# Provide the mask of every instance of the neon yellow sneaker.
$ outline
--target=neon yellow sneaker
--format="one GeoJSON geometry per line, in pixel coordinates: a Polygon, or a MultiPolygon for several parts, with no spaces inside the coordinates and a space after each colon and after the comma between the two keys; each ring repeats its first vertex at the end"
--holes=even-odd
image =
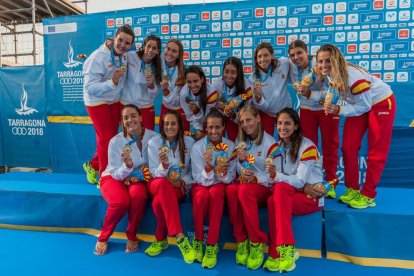
{"type": "Polygon", "coordinates": [[[263,243],[251,243],[250,246],[250,252],[247,261],[247,268],[254,270],[258,268],[262,265],[264,257],[263,255],[264,245],[263,243]]]}
{"type": "Polygon", "coordinates": [[[88,163],[83,163],[83,170],[85,171],[87,180],[90,184],[98,184],[99,172],[95,170],[95,169],[91,167],[90,162],[86,162],[88,163]]]}
{"type": "Polygon", "coordinates": [[[350,201],[349,201],[348,205],[353,208],[360,209],[364,209],[370,207],[376,207],[375,198],[370,198],[360,193],[358,193],[356,197],[350,201]]]}
{"type": "Polygon", "coordinates": [[[218,251],[219,249],[217,244],[213,245],[207,245],[206,248],[206,252],[202,260],[202,267],[207,268],[213,268],[217,263],[217,257],[218,251]]]}
{"type": "Polygon", "coordinates": [[[359,194],[359,190],[355,190],[351,188],[347,188],[344,194],[338,198],[339,201],[343,203],[347,204],[359,194]]]}
{"type": "Polygon", "coordinates": [[[280,259],[278,258],[273,258],[269,256],[268,257],[265,262],[262,268],[272,272],[276,272],[279,271],[280,259]]]}
{"type": "Polygon", "coordinates": [[[149,255],[150,256],[155,256],[159,255],[162,251],[168,248],[168,242],[166,238],[165,240],[161,241],[155,241],[145,250],[145,254],[149,255]]]}
{"type": "Polygon", "coordinates": [[[196,261],[201,263],[203,259],[203,242],[198,240],[194,238],[192,246],[194,250],[196,255],[195,260],[196,261]]]}
{"type": "Polygon", "coordinates": [[[246,265],[248,257],[249,257],[249,239],[246,239],[246,240],[237,244],[236,261],[237,264],[246,265]]]}
{"type": "Polygon", "coordinates": [[[280,272],[289,272],[295,269],[296,265],[295,261],[299,259],[299,254],[294,245],[282,245],[278,247],[277,247],[280,257],[280,262],[279,266],[280,272]]]}
{"type": "Polygon", "coordinates": [[[333,179],[335,180],[327,181],[330,185],[330,189],[329,190],[325,195],[326,198],[330,198],[334,199],[336,198],[335,185],[335,184],[339,182],[338,181],[337,179],[333,179]]]}
{"type": "Polygon", "coordinates": [[[177,241],[177,245],[181,252],[183,257],[184,261],[189,264],[193,263],[196,257],[196,253],[194,249],[192,247],[187,237],[183,237],[180,241],[177,241]]]}

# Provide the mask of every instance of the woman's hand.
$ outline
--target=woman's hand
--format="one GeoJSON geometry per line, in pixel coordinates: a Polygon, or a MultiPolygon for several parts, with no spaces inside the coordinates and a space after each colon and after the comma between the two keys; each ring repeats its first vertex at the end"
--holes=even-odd
{"type": "Polygon", "coordinates": [[[272,164],[266,164],[266,168],[265,169],[266,171],[269,175],[271,180],[275,178],[277,173],[275,166],[272,164]]]}
{"type": "Polygon", "coordinates": [[[242,169],[242,178],[244,183],[257,183],[257,180],[254,174],[254,171],[249,169],[242,169]]]}
{"type": "Polygon", "coordinates": [[[260,87],[258,86],[253,88],[255,89],[253,90],[255,99],[256,102],[260,102],[263,96],[263,94],[261,86],[260,87]]]}
{"type": "Polygon", "coordinates": [[[339,112],[339,107],[338,105],[330,104],[325,104],[324,107],[325,113],[328,114],[338,114],[339,112]]]}
{"type": "Polygon", "coordinates": [[[205,170],[207,173],[213,170],[213,165],[212,152],[209,150],[207,150],[204,154],[205,170]]]}
{"type": "Polygon", "coordinates": [[[300,85],[298,89],[298,93],[307,98],[309,98],[309,97],[311,93],[311,92],[308,88],[307,86],[300,85]]]}
{"type": "Polygon", "coordinates": [[[320,198],[323,194],[323,191],[320,190],[315,187],[315,185],[307,184],[305,184],[303,188],[303,192],[307,195],[311,197],[316,199],[320,198]]]}
{"type": "Polygon", "coordinates": [[[194,115],[198,114],[200,112],[200,108],[198,107],[196,103],[192,102],[191,102],[189,103],[188,104],[188,105],[190,109],[194,115]]]}
{"type": "Polygon", "coordinates": [[[161,151],[159,153],[159,157],[161,162],[164,169],[168,169],[169,165],[169,162],[167,154],[161,151]]]}
{"type": "Polygon", "coordinates": [[[242,149],[238,148],[237,151],[237,156],[240,162],[242,162],[246,160],[248,156],[246,152],[242,149]]]}
{"type": "Polygon", "coordinates": [[[128,168],[132,168],[133,166],[132,158],[131,158],[129,153],[127,153],[123,152],[121,155],[121,159],[124,164],[125,162],[125,164],[128,168]]]}
{"type": "Polygon", "coordinates": [[[114,71],[113,74],[112,80],[115,85],[118,85],[119,81],[124,75],[126,73],[120,69],[118,69],[114,71]]]}

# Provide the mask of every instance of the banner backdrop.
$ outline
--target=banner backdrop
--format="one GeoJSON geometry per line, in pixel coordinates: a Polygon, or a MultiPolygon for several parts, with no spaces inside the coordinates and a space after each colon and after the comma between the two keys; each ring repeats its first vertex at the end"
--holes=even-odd
{"type": "Polygon", "coordinates": [[[10,166],[40,167],[49,168],[50,164],[49,144],[47,132],[46,113],[46,107],[44,71],[43,66],[36,66],[32,67],[23,67],[1,68],[0,69],[1,113],[2,148],[4,152],[4,164],[10,166]]]}

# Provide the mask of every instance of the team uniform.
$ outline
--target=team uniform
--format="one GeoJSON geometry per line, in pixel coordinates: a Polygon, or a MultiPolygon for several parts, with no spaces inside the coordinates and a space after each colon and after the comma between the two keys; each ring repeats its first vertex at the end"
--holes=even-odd
{"type": "MultiPolygon", "coordinates": [[[[254,96],[251,100],[251,103],[259,110],[264,130],[271,135],[274,135],[274,130],[276,114],[285,107],[292,107],[292,102],[288,91],[289,73],[289,60],[285,58],[279,58],[279,66],[271,72],[265,73],[260,70],[260,79],[263,96],[260,102],[256,102],[254,96]]],[[[254,89],[254,82],[256,81],[256,77],[253,73],[249,78],[250,86],[254,89]]]]}
{"type": "MultiPolygon", "coordinates": [[[[198,96],[193,95],[193,94],[188,87],[188,84],[184,85],[180,92],[180,103],[183,110],[186,116],[186,119],[193,128],[197,130],[204,130],[203,123],[204,125],[204,120],[205,116],[209,113],[210,109],[215,106],[219,95],[212,84],[207,83],[207,97],[205,109],[205,113],[202,108],[198,114],[194,114],[189,107],[187,102],[190,101],[195,103],[198,105],[198,96]]],[[[184,130],[189,130],[188,128],[184,130]]]]}
{"type": "Polygon", "coordinates": [[[183,232],[181,224],[178,203],[184,199],[186,194],[186,188],[193,183],[190,167],[190,152],[195,141],[190,137],[184,136],[185,150],[185,163],[182,164],[180,156],[180,149],[178,144],[174,151],[175,143],[170,144],[168,140],[164,140],[160,135],[155,135],[148,144],[149,166],[151,173],[154,178],[148,185],[150,194],[153,198],[152,205],[154,213],[157,219],[157,223],[155,235],[157,241],[163,241],[166,237],[168,229],[168,235],[172,236],[183,232]],[[181,172],[181,178],[187,185],[179,188],[173,187],[168,179],[169,169],[174,165],[179,166],[184,165],[181,172]],[[163,146],[167,146],[169,149],[168,155],[169,167],[165,170],[159,158],[159,151],[163,146]]]}
{"type": "Polygon", "coordinates": [[[180,92],[183,86],[184,85],[177,85],[178,74],[178,70],[176,64],[173,68],[169,68],[163,57],[162,58],[162,64],[163,76],[169,76],[169,81],[168,88],[170,92],[167,96],[162,95],[162,103],[160,115],[160,118],[163,118],[164,114],[169,110],[174,110],[179,114],[181,118],[183,123],[184,129],[189,129],[189,124],[186,118],[184,111],[181,106],[180,101],[180,92]]]}
{"type": "MultiPolygon", "coordinates": [[[[225,99],[227,104],[231,101],[232,98],[237,96],[236,93],[236,87],[230,88],[226,85],[225,80],[219,79],[215,85],[215,90],[219,93],[220,97],[225,99]]],[[[227,134],[227,138],[232,141],[233,141],[237,138],[238,130],[238,124],[234,119],[230,118],[226,118],[225,125],[226,130],[227,134]]],[[[248,82],[246,78],[244,82],[245,86],[245,90],[243,93],[246,97],[245,102],[249,101],[252,98],[253,92],[249,82],[248,82]]]]}
{"type": "Polygon", "coordinates": [[[112,80],[113,72],[123,65],[127,65],[127,56],[125,53],[122,57],[114,56],[113,51],[112,40],[107,40],[102,46],[93,52],[85,62],[83,68],[84,77],[83,96],[85,106],[92,121],[96,134],[96,140],[97,148],[95,153],[89,164],[93,169],[102,173],[105,169],[108,163],[108,145],[111,138],[117,134],[120,121],[121,104],[119,102],[121,91],[125,81],[125,76],[120,79],[116,86],[112,80]]]}
{"type": "MultiPolygon", "coordinates": [[[[251,243],[267,243],[267,234],[260,229],[259,211],[258,208],[266,205],[266,199],[271,195],[269,174],[265,171],[265,160],[270,149],[276,142],[272,136],[264,132],[262,143],[258,145],[251,141],[247,141],[248,146],[244,151],[249,155],[253,155],[255,159],[253,166],[254,174],[257,178],[257,184],[247,183],[234,183],[226,187],[226,193],[228,204],[230,221],[233,227],[233,235],[238,243],[245,241],[249,235],[251,243]]],[[[237,158],[237,172],[241,176],[242,165],[237,158]]]]}
{"type": "MultiPolygon", "coordinates": [[[[215,245],[218,241],[224,205],[225,191],[225,186],[234,180],[236,173],[236,168],[235,159],[232,155],[235,147],[234,143],[223,137],[222,142],[228,146],[227,153],[230,162],[227,175],[223,176],[217,175],[214,165],[214,170],[208,173],[205,170],[204,154],[210,143],[207,136],[195,143],[191,151],[191,166],[194,183],[191,188],[190,193],[193,205],[193,217],[195,229],[195,238],[200,241],[204,239],[203,232],[203,227],[206,216],[208,215],[209,226],[206,243],[210,245],[215,245]]],[[[214,161],[217,153],[213,149],[212,156],[214,161]]]]}
{"type": "Polygon", "coordinates": [[[394,95],[390,87],[381,80],[373,76],[368,73],[349,66],[348,69],[350,95],[347,99],[349,104],[340,107],[339,115],[347,117],[344,124],[342,149],[344,162],[345,178],[345,185],[354,190],[359,190],[359,178],[358,153],[364,133],[368,130],[368,157],[367,164],[366,179],[360,194],[373,199],[377,194],[376,189],[385,165],[391,141],[392,131],[396,110],[396,104],[394,95]]]}
{"type": "Polygon", "coordinates": [[[145,62],[139,58],[136,52],[131,51],[127,53],[128,57],[128,66],[126,82],[121,98],[121,102],[123,105],[132,104],[138,107],[141,113],[143,127],[154,131],[155,121],[154,100],[158,95],[161,88],[154,80],[154,88],[148,88],[145,73],[146,70],[150,70],[154,79],[155,71],[152,64],[145,64],[145,62]]]}
{"type": "Polygon", "coordinates": [[[276,156],[274,160],[277,173],[274,180],[273,195],[267,200],[269,217],[269,256],[273,258],[280,258],[276,248],[282,245],[294,245],[295,241],[292,228],[292,215],[306,215],[320,210],[324,204],[324,197],[317,199],[311,198],[302,192],[302,189],[305,184],[312,184],[321,183],[323,179],[322,168],[317,149],[313,142],[304,136],[302,142],[299,148],[297,162],[292,161],[290,155],[290,148],[284,148],[282,142],[278,144],[282,149],[282,153],[276,156]]]}
{"type": "Polygon", "coordinates": [[[156,133],[150,130],[146,129],[141,140],[134,142],[129,136],[125,137],[120,133],[113,137],[110,142],[108,150],[109,161],[106,170],[102,173],[101,186],[101,191],[104,198],[108,204],[108,208],[105,217],[101,233],[98,239],[101,242],[106,242],[112,234],[116,226],[123,216],[128,212],[128,225],[126,231],[127,239],[133,241],[137,241],[136,235],[138,226],[144,214],[147,197],[147,190],[145,182],[141,181],[127,185],[123,182],[135,171],[138,170],[143,166],[148,166],[148,151],[147,153],[148,142],[156,133]],[[133,163],[133,168],[129,168],[121,161],[121,154],[127,144],[131,149],[130,157],[133,163]]]}
{"type": "MultiPolygon", "coordinates": [[[[308,88],[311,92],[309,98],[303,95],[299,95],[300,105],[300,117],[302,133],[306,137],[312,140],[315,145],[318,146],[318,129],[320,128],[322,144],[323,164],[325,171],[325,180],[336,186],[338,179],[336,174],[339,158],[338,154],[339,142],[339,125],[340,119],[339,115],[331,114],[325,114],[323,107],[320,103],[321,99],[323,101],[326,94],[327,84],[317,80],[313,85],[308,88]]],[[[299,68],[291,62],[290,76],[292,80],[292,83],[301,82],[302,78],[311,73],[311,66],[316,66],[316,60],[310,56],[307,69],[303,69],[299,68]]]]}

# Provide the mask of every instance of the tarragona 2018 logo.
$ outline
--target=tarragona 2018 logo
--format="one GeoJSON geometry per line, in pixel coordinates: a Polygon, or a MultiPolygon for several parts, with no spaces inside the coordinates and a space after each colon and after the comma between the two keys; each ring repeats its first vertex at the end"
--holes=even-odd
{"type": "Polygon", "coordinates": [[[82,64],[84,64],[80,61],[74,60],[74,50],[71,44],[71,41],[69,41],[68,58],[69,59],[65,62],[63,62],[64,66],[67,68],[73,68],[78,66],[82,64]]]}
{"type": "Polygon", "coordinates": [[[20,108],[16,108],[15,110],[18,115],[29,115],[33,113],[39,113],[37,112],[39,111],[34,108],[30,107],[27,105],[28,101],[28,94],[24,87],[24,82],[22,85],[22,94],[20,100],[20,108]]]}

